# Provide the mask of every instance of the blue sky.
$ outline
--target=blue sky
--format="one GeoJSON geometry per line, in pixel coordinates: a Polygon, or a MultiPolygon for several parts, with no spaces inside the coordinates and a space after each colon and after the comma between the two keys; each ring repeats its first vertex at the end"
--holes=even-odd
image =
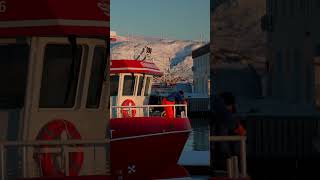
{"type": "Polygon", "coordinates": [[[201,38],[209,42],[210,36],[210,0],[111,0],[111,30],[117,31],[118,34],[123,35],[129,34],[157,37],[165,36],[167,38],[186,40],[199,40],[201,38]]]}

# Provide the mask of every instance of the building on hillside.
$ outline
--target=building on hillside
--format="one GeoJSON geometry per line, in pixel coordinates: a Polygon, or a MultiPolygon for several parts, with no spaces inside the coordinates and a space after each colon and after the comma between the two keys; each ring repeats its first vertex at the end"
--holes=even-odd
{"type": "Polygon", "coordinates": [[[190,94],[188,94],[189,104],[189,111],[192,112],[208,112],[210,107],[209,105],[210,85],[210,43],[207,44],[199,48],[192,51],[193,65],[192,69],[193,73],[193,92],[190,94]]]}
{"type": "Polygon", "coordinates": [[[193,64],[192,70],[193,72],[193,93],[205,96],[207,98],[210,93],[210,66],[210,44],[207,44],[197,49],[192,52],[193,64]]]}
{"type": "Polygon", "coordinates": [[[110,31],[110,41],[116,41],[117,39],[117,35],[116,31],[110,31]]]}

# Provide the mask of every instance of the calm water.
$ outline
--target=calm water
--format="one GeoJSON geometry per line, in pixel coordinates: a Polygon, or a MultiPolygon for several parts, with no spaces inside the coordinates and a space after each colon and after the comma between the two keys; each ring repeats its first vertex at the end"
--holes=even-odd
{"type": "Polygon", "coordinates": [[[185,146],[184,151],[208,151],[209,149],[209,142],[208,140],[209,136],[209,132],[208,117],[205,117],[201,118],[194,118],[190,119],[192,128],[193,129],[185,146]]]}
{"type": "Polygon", "coordinates": [[[210,165],[209,146],[209,140],[208,142],[209,134],[208,119],[207,117],[205,118],[194,118],[190,119],[192,128],[193,129],[186,144],[182,153],[179,160],[179,164],[184,165],[189,165],[193,166],[195,165],[206,166],[210,165]]]}

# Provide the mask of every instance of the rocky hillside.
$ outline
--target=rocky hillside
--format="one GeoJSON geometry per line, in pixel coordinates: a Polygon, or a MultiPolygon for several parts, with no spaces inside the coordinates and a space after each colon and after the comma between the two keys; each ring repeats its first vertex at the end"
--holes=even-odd
{"type": "Polygon", "coordinates": [[[260,29],[260,19],[265,13],[265,0],[217,0],[211,18],[212,23],[211,24],[211,40],[213,43],[213,47],[215,63],[220,64],[224,62],[228,62],[251,63],[260,64],[264,63],[266,54],[265,50],[266,44],[266,34],[260,29]]]}

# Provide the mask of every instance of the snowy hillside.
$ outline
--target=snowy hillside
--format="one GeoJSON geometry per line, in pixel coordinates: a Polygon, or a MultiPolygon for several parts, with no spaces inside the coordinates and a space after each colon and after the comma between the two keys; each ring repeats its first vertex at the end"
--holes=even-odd
{"type": "Polygon", "coordinates": [[[173,82],[182,81],[192,81],[192,71],[191,69],[193,65],[192,56],[191,57],[192,50],[196,49],[204,45],[206,43],[193,41],[172,40],[156,38],[144,37],[138,36],[127,38],[129,37],[118,36],[117,41],[111,44],[112,59],[133,59],[134,55],[138,53],[146,46],[152,48],[152,56],[156,64],[161,70],[167,74],[162,80],[166,79],[173,82]]]}

